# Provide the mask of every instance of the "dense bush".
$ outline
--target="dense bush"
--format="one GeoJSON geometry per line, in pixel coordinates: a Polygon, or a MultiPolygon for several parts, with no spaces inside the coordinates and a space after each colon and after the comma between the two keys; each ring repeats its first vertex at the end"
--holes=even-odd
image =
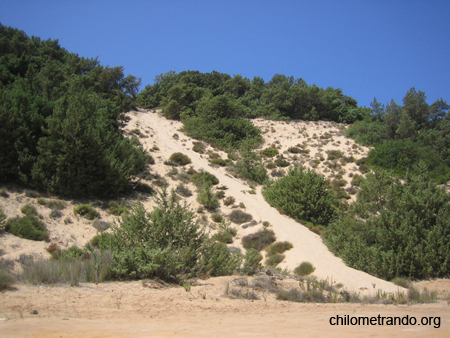
{"type": "Polygon", "coordinates": [[[257,273],[262,267],[261,262],[263,258],[260,252],[253,248],[249,248],[246,252],[243,266],[242,267],[241,272],[246,275],[253,275],[257,273]]]}
{"type": "Polygon", "coordinates": [[[310,262],[302,262],[296,269],[295,267],[294,273],[299,275],[300,276],[307,276],[314,272],[316,270],[310,262]]]}
{"type": "Polygon", "coordinates": [[[450,274],[450,215],[449,196],[444,189],[438,187],[426,178],[426,166],[417,169],[418,173],[406,175],[403,183],[398,179],[382,171],[367,175],[360,185],[361,189],[357,195],[358,199],[351,207],[348,213],[342,215],[326,230],[325,240],[329,248],[338,255],[350,266],[367,272],[376,276],[390,280],[397,277],[420,278],[442,277],[450,274]]]}
{"type": "Polygon", "coordinates": [[[308,169],[306,172],[303,168],[294,168],[289,170],[288,174],[274,182],[271,182],[263,191],[263,195],[270,205],[299,221],[310,221],[318,224],[327,225],[334,216],[335,210],[333,205],[334,199],[332,194],[328,189],[328,183],[323,177],[308,169]]]}
{"type": "Polygon", "coordinates": [[[216,176],[207,172],[203,171],[199,172],[192,175],[192,181],[195,185],[199,187],[207,185],[216,185],[220,182],[219,181],[216,176]]]}
{"type": "Polygon", "coordinates": [[[140,80],[133,76],[124,76],[123,67],[104,67],[95,59],[85,59],[60,47],[57,40],[42,40],[36,37],[30,38],[23,32],[0,24],[0,40],[5,41],[2,45],[2,73],[0,97],[0,178],[2,182],[18,182],[28,187],[42,189],[65,195],[91,197],[117,194],[128,190],[131,180],[146,166],[148,158],[138,141],[125,138],[119,128],[126,122],[124,113],[133,107],[140,80]]]}
{"type": "Polygon", "coordinates": [[[285,241],[283,242],[277,242],[273,243],[266,248],[267,253],[269,256],[277,254],[281,254],[293,248],[293,244],[289,242],[285,241]]]}
{"type": "Polygon", "coordinates": [[[206,241],[201,251],[201,258],[199,262],[199,271],[212,276],[222,276],[231,275],[238,270],[242,263],[242,255],[239,251],[233,253],[224,243],[211,241],[206,241]]]}
{"type": "Polygon", "coordinates": [[[179,281],[188,276],[195,275],[197,267],[197,260],[206,239],[205,235],[199,224],[195,220],[194,211],[187,209],[186,205],[181,205],[174,194],[168,196],[166,192],[162,192],[155,198],[156,206],[151,213],[147,213],[141,204],[135,205],[130,213],[124,217],[119,227],[115,228],[113,259],[114,265],[110,268],[115,278],[146,278],[156,276],[164,280],[179,281]]]}
{"type": "Polygon", "coordinates": [[[254,217],[250,214],[246,213],[241,210],[237,209],[238,210],[233,210],[228,216],[228,217],[233,223],[238,224],[242,224],[242,223],[251,221],[253,218],[254,217]]]}
{"type": "Polygon", "coordinates": [[[284,254],[276,253],[272,255],[271,255],[266,258],[266,263],[265,261],[266,266],[273,268],[275,267],[284,260],[285,256],[284,254]]]}
{"type": "Polygon", "coordinates": [[[270,148],[266,148],[261,151],[262,154],[267,157],[272,157],[276,156],[279,152],[276,148],[268,147],[270,148]]]}
{"type": "Polygon", "coordinates": [[[191,159],[186,155],[179,152],[176,152],[171,155],[169,159],[168,164],[176,166],[183,166],[191,163],[191,159]]]}
{"type": "Polygon", "coordinates": [[[213,211],[220,206],[219,200],[217,196],[213,192],[210,185],[207,185],[203,187],[198,191],[197,200],[201,205],[202,205],[209,211],[213,211]]]}
{"type": "Polygon", "coordinates": [[[242,238],[243,247],[248,250],[249,249],[254,249],[258,251],[260,251],[266,248],[267,246],[276,241],[276,237],[273,231],[268,229],[264,229],[255,233],[247,235],[242,238]]]}
{"type": "Polygon", "coordinates": [[[21,217],[11,218],[7,220],[5,227],[5,231],[9,232],[12,234],[21,238],[33,240],[38,241],[47,240],[49,236],[45,226],[43,222],[36,216],[31,214],[21,217]]]}

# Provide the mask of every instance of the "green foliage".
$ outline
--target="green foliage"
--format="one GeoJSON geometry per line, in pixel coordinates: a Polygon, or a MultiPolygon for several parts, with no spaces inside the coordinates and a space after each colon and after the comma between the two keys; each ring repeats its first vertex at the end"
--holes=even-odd
{"type": "Polygon", "coordinates": [[[271,230],[266,229],[262,229],[255,233],[247,235],[242,238],[243,247],[248,250],[250,249],[254,249],[258,251],[260,251],[266,248],[267,246],[276,241],[276,237],[273,231],[271,230]]]}
{"type": "Polygon", "coordinates": [[[20,209],[23,214],[28,215],[33,215],[37,216],[38,214],[36,209],[33,205],[27,204],[23,206],[22,205],[21,209],[20,209]]]}
{"type": "Polygon", "coordinates": [[[203,154],[206,148],[205,144],[203,142],[199,141],[194,141],[193,144],[192,150],[201,154],[203,154]]]}
{"type": "Polygon", "coordinates": [[[216,185],[220,182],[219,181],[216,176],[207,172],[201,171],[202,172],[194,173],[192,176],[192,182],[198,187],[200,187],[208,185],[216,185]]]}
{"type": "Polygon", "coordinates": [[[201,257],[199,263],[199,271],[207,274],[213,276],[222,276],[231,275],[237,271],[240,266],[242,262],[242,255],[239,251],[235,252],[231,252],[227,246],[224,243],[207,240],[203,246],[201,250],[201,257]]]}
{"type": "Polygon", "coordinates": [[[344,260],[351,267],[365,271],[376,276],[390,280],[396,277],[421,278],[441,277],[448,275],[450,268],[450,216],[449,197],[445,190],[426,178],[426,166],[416,169],[416,173],[409,173],[405,178],[403,183],[398,179],[383,171],[367,174],[366,179],[362,180],[357,201],[353,204],[348,212],[342,215],[325,231],[325,241],[330,249],[344,260]]]}
{"type": "Polygon", "coordinates": [[[47,240],[49,236],[45,226],[43,222],[36,216],[32,214],[30,214],[22,217],[10,218],[6,221],[5,230],[10,233],[21,238],[28,239],[36,241],[40,241],[47,240]]]}
{"type": "Polygon", "coordinates": [[[307,276],[314,272],[315,268],[313,266],[310,262],[302,262],[298,267],[294,269],[294,273],[300,276],[307,276]]]}
{"type": "Polygon", "coordinates": [[[204,187],[200,188],[200,189],[197,196],[197,201],[202,205],[209,211],[213,211],[220,206],[219,200],[217,196],[214,194],[210,185],[205,185],[204,187]]]}
{"type": "Polygon", "coordinates": [[[180,166],[184,166],[191,163],[191,159],[186,155],[179,152],[176,152],[171,155],[168,163],[171,165],[180,166]]]}
{"type": "Polygon", "coordinates": [[[147,278],[156,276],[164,280],[180,281],[186,277],[194,275],[197,268],[197,260],[206,238],[204,232],[195,220],[194,212],[188,209],[186,205],[181,205],[173,192],[170,196],[163,190],[155,199],[156,205],[152,212],[147,213],[141,204],[134,205],[129,214],[124,217],[119,227],[114,230],[114,240],[113,263],[111,270],[114,277],[126,279],[147,278]]]}
{"type": "Polygon", "coordinates": [[[258,250],[253,248],[249,248],[246,252],[246,254],[244,258],[244,263],[242,267],[241,272],[246,275],[253,275],[257,273],[262,267],[261,262],[263,258],[261,254],[258,250]]]}
{"type": "Polygon", "coordinates": [[[1,208],[0,209],[0,226],[6,218],[6,216],[1,208]]]}
{"type": "Polygon", "coordinates": [[[108,205],[108,213],[111,214],[115,216],[120,216],[125,213],[128,212],[129,206],[123,202],[111,201],[108,205]]]}
{"type": "Polygon", "coordinates": [[[11,288],[16,282],[16,278],[15,277],[9,270],[6,265],[2,262],[0,262],[0,291],[6,290],[11,288]]]}
{"type": "Polygon", "coordinates": [[[251,143],[246,142],[241,145],[240,152],[240,158],[236,164],[236,166],[239,177],[253,181],[261,185],[267,178],[267,171],[262,163],[260,158],[254,151],[251,143]]]}
{"type": "Polygon", "coordinates": [[[266,260],[266,266],[273,268],[275,267],[284,260],[285,256],[284,254],[276,253],[275,254],[268,256],[266,260]]]}
{"type": "Polygon", "coordinates": [[[226,160],[222,159],[211,159],[209,160],[211,164],[215,165],[222,166],[222,167],[227,166],[228,162],[226,160]]]}
{"type": "Polygon", "coordinates": [[[262,154],[267,157],[272,157],[276,156],[279,152],[278,149],[270,147],[268,148],[266,148],[261,151],[262,154]]]}
{"type": "Polygon", "coordinates": [[[175,190],[178,194],[184,197],[188,197],[192,196],[192,194],[191,190],[182,183],[180,183],[175,190]]]}
{"type": "Polygon", "coordinates": [[[100,216],[99,212],[94,209],[91,205],[87,204],[82,204],[77,206],[73,208],[74,215],[79,215],[89,220],[93,220],[97,218],[100,218],[100,216]]]}
{"type": "Polygon", "coordinates": [[[279,210],[299,221],[310,221],[318,224],[327,225],[334,216],[335,210],[333,205],[334,197],[328,189],[328,183],[323,177],[308,169],[306,172],[303,168],[294,168],[289,170],[288,174],[274,182],[271,182],[263,191],[263,195],[268,203],[279,210]]]}
{"type": "Polygon", "coordinates": [[[277,242],[273,243],[266,248],[267,253],[269,256],[277,254],[281,254],[293,248],[293,244],[289,242],[285,241],[283,242],[277,242]]]}
{"type": "Polygon", "coordinates": [[[18,182],[27,187],[40,189],[71,196],[95,197],[116,194],[128,190],[130,181],[145,167],[147,157],[138,141],[126,139],[120,130],[125,121],[124,113],[133,107],[140,80],[130,75],[125,77],[122,67],[105,67],[100,65],[97,59],[85,59],[60,47],[57,40],[42,40],[36,37],[30,38],[21,31],[0,25],[0,39],[6,42],[2,46],[2,70],[0,98],[0,169],[0,182],[18,182]]]}

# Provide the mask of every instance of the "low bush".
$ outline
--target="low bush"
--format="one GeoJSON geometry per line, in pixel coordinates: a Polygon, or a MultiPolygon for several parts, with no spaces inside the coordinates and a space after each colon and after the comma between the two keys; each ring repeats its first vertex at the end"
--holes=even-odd
{"type": "Polygon", "coordinates": [[[199,263],[199,270],[205,274],[212,276],[222,276],[231,275],[237,271],[242,262],[242,255],[239,251],[235,252],[231,252],[229,248],[224,243],[207,240],[204,244],[201,250],[201,257],[199,263]]]}
{"type": "Polygon", "coordinates": [[[237,209],[238,210],[233,210],[228,216],[228,217],[232,222],[236,224],[240,224],[251,221],[253,218],[254,217],[250,214],[246,213],[241,210],[237,209]]]}
{"type": "MultiPolygon", "coordinates": [[[[142,182],[137,182],[134,187],[134,189],[137,193],[138,192],[145,194],[152,195],[154,194],[154,190],[149,184],[142,182]]],[[[167,181],[164,180],[163,183],[164,181],[167,185],[167,181]]]]}
{"type": "Polygon", "coordinates": [[[0,291],[6,290],[12,288],[12,286],[16,283],[16,279],[14,275],[12,274],[4,263],[0,262],[0,291]]]}
{"type": "Polygon", "coordinates": [[[363,178],[361,175],[355,174],[352,179],[351,183],[353,186],[357,186],[359,187],[363,178]]]}
{"type": "Polygon", "coordinates": [[[212,211],[219,207],[220,205],[219,200],[215,194],[212,191],[211,186],[207,185],[199,190],[197,197],[197,201],[205,207],[208,211],[212,211]]]}
{"type": "Polygon", "coordinates": [[[176,152],[171,155],[168,162],[169,165],[180,166],[184,166],[191,163],[191,159],[186,155],[180,152],[176,152]]]}
{"type": "Polygon", "coordinates": [[[251,248],[246,251],[246,254],[244,258],[244,263],[240,273],[242,273],[246,275],[253,275],[257,273],[262,267],[261,262],[263,258],[261,254],[258,250],[251,248]]]}
{"type": "Polygon", "coordinates": [[[302,277],[307,276],[314,272],[315,269],[311,263],[307,262],[302,262],[296,269],[295,267],[294,273],[302,277]]]}
{"type": "Polygon", "coordinates": [[[73,209],[74,215],[79,215],[89,220],[93,220],[97,218],[100,218],[100,216],[99,212],[94,209],[91,205],[87,204],[82,204],[77,206],[73,209]]]}
{"type": "Polygon", "coordinates": [[[5,226],[5,231],[9,232],[12,234],[21,238],[38,241],[47,240],[49,236],[44,224],[38,217],[32,214],[21,217],[22,218],[17,217],[8,219],[5,226]]]}
{"type": "Polygon", "coordinates": [[[107,212],[115,216],[120,216],[127,212],[128,212],[129,208],[129,206],[128,206],[122,202],[112,201],[111,201],[108,206],[107,212]]]}
{"type": "Polygon", "coordinates": [[[194,140],[192,150],[198,153],[203,154],[206,148],[205,144],[203,142],[195,141],[194,140]]]}
{"type": "Polygon", "coordinates": [[[221,214],[217,213],[213,213],[212,215],[211,213],[211,218],[214,222],[218,223],[222,221],[223,220],[223,216],[221,214]]]}
{"type": "Polygon", "coordinates": [[[283,242],[277,242],[273,243],[266,248],[267,253],[269,256],[277,254],[281,254],[293,248],[293,244],[289,242],[285,241],[283,242]]]}
{"type": "Polygon", "coordinates": [[[275,267],[284,260],[285,256],[284,254],[276,253],[275,254],[268,256],[266,260],[266,266],[273,268],[275,267]]]}
{"type": "Polygon", "coordinates": [[[276,241],[276,238],[274,233],[272,230],[264,229],[255,233],[247,235],[242,238],[243,247],[248,250],[249,249],[254,249],[258,251],[260,251],[266,248],[267,246],[276,241]]]}
{"type": "Polygon", "coordinates": [[[412,287],[412,284],[410,280],[406,278],[398,277],[396,277],[390,282],[394,283],[394,284],[408,289],[412,287]]]}
{"type": "Polygon", "coordinates": [[[339,159],[343,157],[343,153],[339,150],[329,150],[327,153],[327,158],[329,161],[334,160],[335,160],[339,159]]]}
{"type": "Polygon", "coordinates": [[[263,149],[261,152],[264,156],[269,157],[273,157],[279,154],[279,151],[275,148],[270,147],[263,149]]]}
{"type": "Polygon", "coordinates": [[[279,167],[286,167],[290,165],[289,161],[285,160],[287,159],[281,158],[279,158],[275,160],[275,164],[279,167]]]}
{"type": "Polygon", "coordinates": [[[209,161],[211,164],[224,167],[224,166],[228,166],[226,165],[228,164],[226,160],[222,159],[210,159],[209,161]]]}
{"type": "Polygon", "coordinates": [[[10,197],[9,196],[8,192],[7,192],[6,188],[1,188],[0,191],[0,196],[6,198],[10,197]]]}
{"type": "Polygon", "coordinates": [[[26,215],[38,215],[36,208],[32,205],[28,204],[24,205],[20,209],[22,213],[26,215]]]}
{"type": "Polygon", "coordinates": [[[204,171],[200,171],[202,172],[194,173],[192,176],[192,182],[198,187],[208,185],[216,185],[220,182],[219,181],[216,176],[204,171]]]}

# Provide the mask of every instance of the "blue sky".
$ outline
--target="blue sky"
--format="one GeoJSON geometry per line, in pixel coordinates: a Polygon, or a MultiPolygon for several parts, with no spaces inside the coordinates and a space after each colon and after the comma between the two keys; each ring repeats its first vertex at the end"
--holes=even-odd
{"type": "Polygon", "coordinates": [[[28,35],[59,40],[61,46],[84,57],[98,57],[102,65],[125,66],[125,72],[142,78],[142,86],[152,83],[156,75],[169,71],[198,70],[202,72],[218,71],[232,75],[240,74],[251,79],[258,75],[268,81],[277,73],[304,79],[307,83],[325,87],[341,88],[345,94],[354,97],[361,106],[368,106],[375,96],[381,103],[389,103],[393,98],[398,104],[411,87],[424,91],[430,104],[441,98],[450,102],[450,1],[432,0],[419,1],[373,0],[310,1],[218,0],[115,1],[51,0],[41,1],[1,0],[0,5],[0,23],[20,29],[28,35]]]}

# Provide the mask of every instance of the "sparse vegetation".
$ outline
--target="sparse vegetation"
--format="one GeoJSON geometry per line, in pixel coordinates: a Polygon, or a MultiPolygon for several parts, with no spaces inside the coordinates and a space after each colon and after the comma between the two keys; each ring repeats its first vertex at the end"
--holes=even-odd
{"type": "Polygon", "coordinates": [[[246,213],[241,210],[237,209],[238,210],[233,210],[228,216],[228,217],[232,222],[236,224],[240,224],[251,221],[253,218],[251,214],[246,213]]]}
{"type": "Polygon", "coordinates": [[[242,238],[242,242],[245,249],[254,249],[258,251],[260,251],[266,248],[267,246],[276,241],[276,238],[274,233],[272,230],[264,229],[255,233],[247,235],[242,238]]]}
{"type": "Polygon", "coordinates": [[[233,196],[229,196],[225,198],[223,202],[225,206],[227,206],[231,205],[235,203],[235,198],[233,196]]]}
{"type": "Polygon", "coordinates": [[[99,212],[94,209],[91,205],[87,204],[82,204],[77,206],[73,208],[74,215],[79,215],[89,220],[93,220],[97,218],[100,218],[100,216],[99,212]]]}

